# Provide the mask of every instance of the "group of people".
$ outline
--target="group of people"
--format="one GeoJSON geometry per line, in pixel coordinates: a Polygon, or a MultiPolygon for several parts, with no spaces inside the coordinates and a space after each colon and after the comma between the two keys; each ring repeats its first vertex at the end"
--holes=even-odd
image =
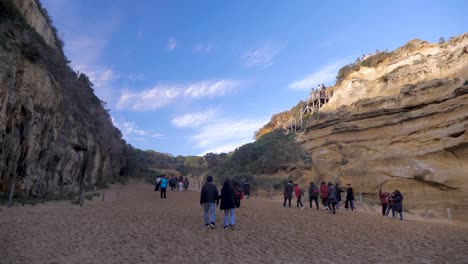
{"type": "Polygon", "coordinates": [[[214,229],[216,220],[216,207],[220,204],[220,209],[224,211],[224,229],[230,229],[234,230],[235,222],[235,208],[240,208],[241,193],[235,189],[239,187],[237,182],[234,187],[229,178],[225,180],[220,194],[216,186],[213,182],[213,177],[208,175],[206,184],[202,187],[200,197],[200,204],[204,210],[204,216],[205,226],[214,229]]]}
{"type": "MultiPolygon", "coordinates": [[[[350,208],[352,211],[356,210],[354,203],[354,191],[351,184],[347,184],[346,189],[341,188],[338,183],[334,184],[331,182],[325,183],[327,182],[322,181],[319,187],[314,182],[310,182],[310,185],[308,189],[309,203],[310,208],[312,208],[314,202],[317,210],[319,210],[319,204],[318,200],[321,199],[322,205],[324,208],[324,210],[328,210],[330,214],[336,214],[336,210],[338,210],[340,206],[342,200],[341,193],[346,192],[346,196],[345,207],[346,209],[350,208]]],[[[291,207],[291,203],[293,191],[295,195],[297,200],[297,207],[303,209],[305,208],[302,202],[302,197],[305,195],[302,189],[297,184],[293,184],[293,180],[289,180],[285,185],[284,190],[284,198],[283,207],[286,207],[288,201],[289,207],[291,207]]]]}
{"type": "Polygon", "coordinates": [[[177,185],[178,187],[179,192],[183,191],[184,189],[187,190],[189,186],[189,181],[187,177],[180,176],[179,178],[172,176],[169,180],[166,175],[162,175],[155,178],[155,191],[160,191],[160,198],[163,199],[167,199],[166,190],[169,184],[171,191],[173,191],[177,190],[177,185]]]}
{"type": "Polygon", "coordinates": [[[387,217],[390,211],[392,212],[392,217],[395,218],[395,212],[399,212],[400,220],[403,220],[403,205],[402,207],[403,195],[398,189],[396,190],[390,194],[388,192],[384,192],[381,190],[379,190],[379,197],[381,202],[382,210],[382,215],[387,217]]]}
{"type": "Polygon", "coordinates": [[[323,97],[325,97],[325,94],[326,88],[324,84],[320,84],[322,85],[318,85],[317,89],[312,88],[311,93],[311,99],[314,100],[323,97]]]}

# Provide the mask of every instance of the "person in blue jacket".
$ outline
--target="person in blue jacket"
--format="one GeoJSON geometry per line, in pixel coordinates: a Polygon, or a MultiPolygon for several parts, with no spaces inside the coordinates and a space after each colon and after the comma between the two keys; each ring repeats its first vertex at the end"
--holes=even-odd
{"type": "Polygon", "coordinates": [[[160,196],[161,200],[164,196],[164,199],[168,198],[166,196],[166,190],[168,183],[167,177],[164,175],[163,175],[160,182],[160,196]]]}

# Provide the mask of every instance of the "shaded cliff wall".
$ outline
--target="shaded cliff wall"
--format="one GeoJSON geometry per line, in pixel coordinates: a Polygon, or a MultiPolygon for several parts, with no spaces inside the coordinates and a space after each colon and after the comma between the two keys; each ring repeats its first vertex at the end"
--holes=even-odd
{"type": "Polygon", "coordinates": [[[125,143],[122,139],[120,131],[113,126],[109,115],[98,98],[93,93],[92,85],[87,76],[83,74],[78,75],[70,67],[60,48],[54,45],[56,36],[50,37],[51,28],[47,29],[41,19],[34,1],[14,1],[0,0],[0,9],[0,192],[5,192],[13,182],[17,191],[42,196],[56,196],[69,192],[75,192],[82,188],[91,188],[96,185],[101,186],[107,182],[125,177],[126,172],[125,143]],[[16,8],[19,2],[25,3],[19,6],[19,12],[16,8]]]}

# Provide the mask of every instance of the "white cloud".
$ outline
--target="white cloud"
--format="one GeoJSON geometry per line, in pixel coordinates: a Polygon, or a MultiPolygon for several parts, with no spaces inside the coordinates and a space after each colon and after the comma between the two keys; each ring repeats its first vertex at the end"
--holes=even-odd
{"type": "Polygon", "coordinates": [[[167,47],[169,51],[173,51],[177,46],[177,42],[176,39],[171,37],[172,38],[169,38],[167,43],[167,47]]]}
{"type": "Polygon", "coordinates": [[[253,142],[254,132],[263,126],[268,120],[268,118],[252,119],[238,119],[230,117],[226,118],[220,118],[212,121],[199,127],[197,132],[189,138],[196,144],[194,145],[202,149],[202,154],[212,152],[216,153],[225,152],[229,152],[242,145],[253,142]]]}
{"type": "Polygon", "coordinates": [[[184,94],[190,97],[197,98],[206,97],[221,96],[229,93],[232,88],[238,85],[237,82],[229,80],[221,80],[215,82],[211,81],[207,81],[191,84],[185,89],[184,94]]]}
{"type": "Polygon", "coordinates": [[[207,44],[202,43],[198,43],[193,47],[193,51],[196,53],[207,53],[211,52],[214,48],[214,45],[210,43],[205,43],[207,44]]]}
{"type": "Polygon", "coordinates": [[[111,118],[112,121],[115,127],[116,126],[121,131],[123,138],[127,140],[138,141],[144,141],[148,138],[160,138],[164,137],[164,135],[156,132],[148,131],[141,129],[133,122],[127,121],[123,119],[119,120],[114,119],[116,118],[111,118]]]}
{"type": "Polygon", "coordinates": [[[238,85],[238,81],[226,80],[222,80],[218,81],[206,81],[183,85],[158,85],[150,89],[148,89],[138,92],[128,91],[124,91],[120,97],[117,104],[117,109],[128,109],[138,111],[154,110],[172,103],[177,99],[184,97],[188,99],[199,99],[207,97],[213,97],[222,96],[232,91],[233,88],[238,85]]]}
{"type": "Polygon", "coordinates": [[[252,49],[246,52],[242,55],[242,58],[246,67],[251,67],[266,68],[274,64],[274,59],[281,49],[280,47],[276,47],[270,44],[267,44],[259,48],[253,49],[252,49]]]}
{"type": "Polygon", "coordinates": [[[172,124],[178,127],[196,127],[203,124],[208,122],[213,118],[215,117],[216,113],[215,109],[211,109],[205,112],[199,112],[187,114],[177,117],[173,118],[171,121],[172,124]]]}
{"type": "Polygon", "coordinates": [[[306,76],[302,79],[294,82],[289,85],[290,89],[301,90],[305,90],[310,89],[319,85],[323,83],[334,83],[336,77],[339,69],[350,62],[350,58],[345,58],[347,59],[342,59],[326,65],[311,74],[306,76]]]}
{"type": "Polygon", "coordinates": [[[153,110],[162,107],[171,103],[181,92],[177,89],[172,87],[156,86],[156,87],[138,92],[124,91],[120,97],[117,103],[117,109],[128,109],[136,111],[153,110]]]}

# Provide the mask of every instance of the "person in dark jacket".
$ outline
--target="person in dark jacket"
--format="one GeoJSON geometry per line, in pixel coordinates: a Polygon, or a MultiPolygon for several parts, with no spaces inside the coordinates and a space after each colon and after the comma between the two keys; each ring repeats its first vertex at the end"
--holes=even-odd
{"type": "Polygon", "coordinates": [[[184,185],[185,190],[187,190],[189,186],[189,181],[187,177],[185,177],[183,185],[184,185]]]}
{"type": "Polygon", "coordinates": [[[346,192],[346,196],[345,207],[347,210],[348,206],[348,204],[352,211],[357,209],[356,208],[354,205],[354,200],[355,200],[354,196],[354,192],[352,187],[351,184],[347,184],[346,192]]]}
{"type": "Polygon", "coordinates": [[[328,184],[328,189],[327,204],[329,209],[329,213],[335,214],[336,212],[336,206],[337,202],[336,193],[336,189],[330,181],[328,184]]]}
{"type": "Polygon", "coordinates": [[[216,207],[219,203],[219,195],[217,187],[212,183],[213,179],[212,175],[207,177],[207,182],[202,188],[200,198],[200,203],[204,208],[204,212],[205,226],[208,227],[215,228],[215,217],[216,217],[215,213],[216,207]]]}
{"type": "Polygon", "coordinates": [[[173,174],[170,180],[169,179],[169,184],[171,188],[171,191],[175,191],[174,190],[176,186],[177,178],[173,177],[175,176],[173,174]]]}
{"type": "Polygon", "coordinates": [[[315,201],[316,207],[318,211],[319,209],[318,198],[319,194],[319,190],[315,183],[311,182],[310,181],[309,192],[309,204],[311,209],[312,207],[312,201],[315,201]]]}
{"type": "Polygon", "coordinates": [[[400,220],[403,220],[403,205],[402,207],[403,196],[399,190],[395,190],[394,205],[394,210],[398,212],[400,216],[400,220]]]}
{"type": "Polygon", "coordinates": [[[220,209],[225,211],[224,212],[224,229],[228,229],[230,226],[233,230],[235,223],[235,203],[236,195],[234,189],[231,184],[230,178],[226,179],[221,190],[220,200],[220,209]]]}
{"type": "Polygon", "coordinates": [[[388,204],[386,209],[385,216],[389,216],[388,215],[390,211],[392,212],[392,216],[394,219],[395,215],[394,200],[396,194],[395,193],[394,191],[389,197],[388,200],[388,204]]]}
{"type": "Polygon", "coordinates": [[[335,184],[336,194],[337,202],[336,206],[336,210],[339,210],[340,204],[342,200],[341,193],[344,192],[342,188],[338,185],[340,184],[338,183],[335,184]]]}
{"type": "Polygon", "coordinates": [[[294,189],[293,184],[293,183],[290,179],[285,186],[284,191],[284,198],[283,207],[286,207],[286,202],[289,201],[289,207],[291,207],[291,203],[293,190],[294,189]]]}
{"type": "Polygon", "coordinates": [[[248,181],[246,180],[244,183],[244,193],[246,197],[246,199],[249,199],[250,195],[250,185],[248,181]]]}
{"type": "Polygon", "coordinates": [[[320,188],[321,194],[322,205],[324,206],[324,210],[328,210],[327,200],[328,196],[328,186],[327,186],[325,181],[322,181],[321,184],[320,188]]]}

